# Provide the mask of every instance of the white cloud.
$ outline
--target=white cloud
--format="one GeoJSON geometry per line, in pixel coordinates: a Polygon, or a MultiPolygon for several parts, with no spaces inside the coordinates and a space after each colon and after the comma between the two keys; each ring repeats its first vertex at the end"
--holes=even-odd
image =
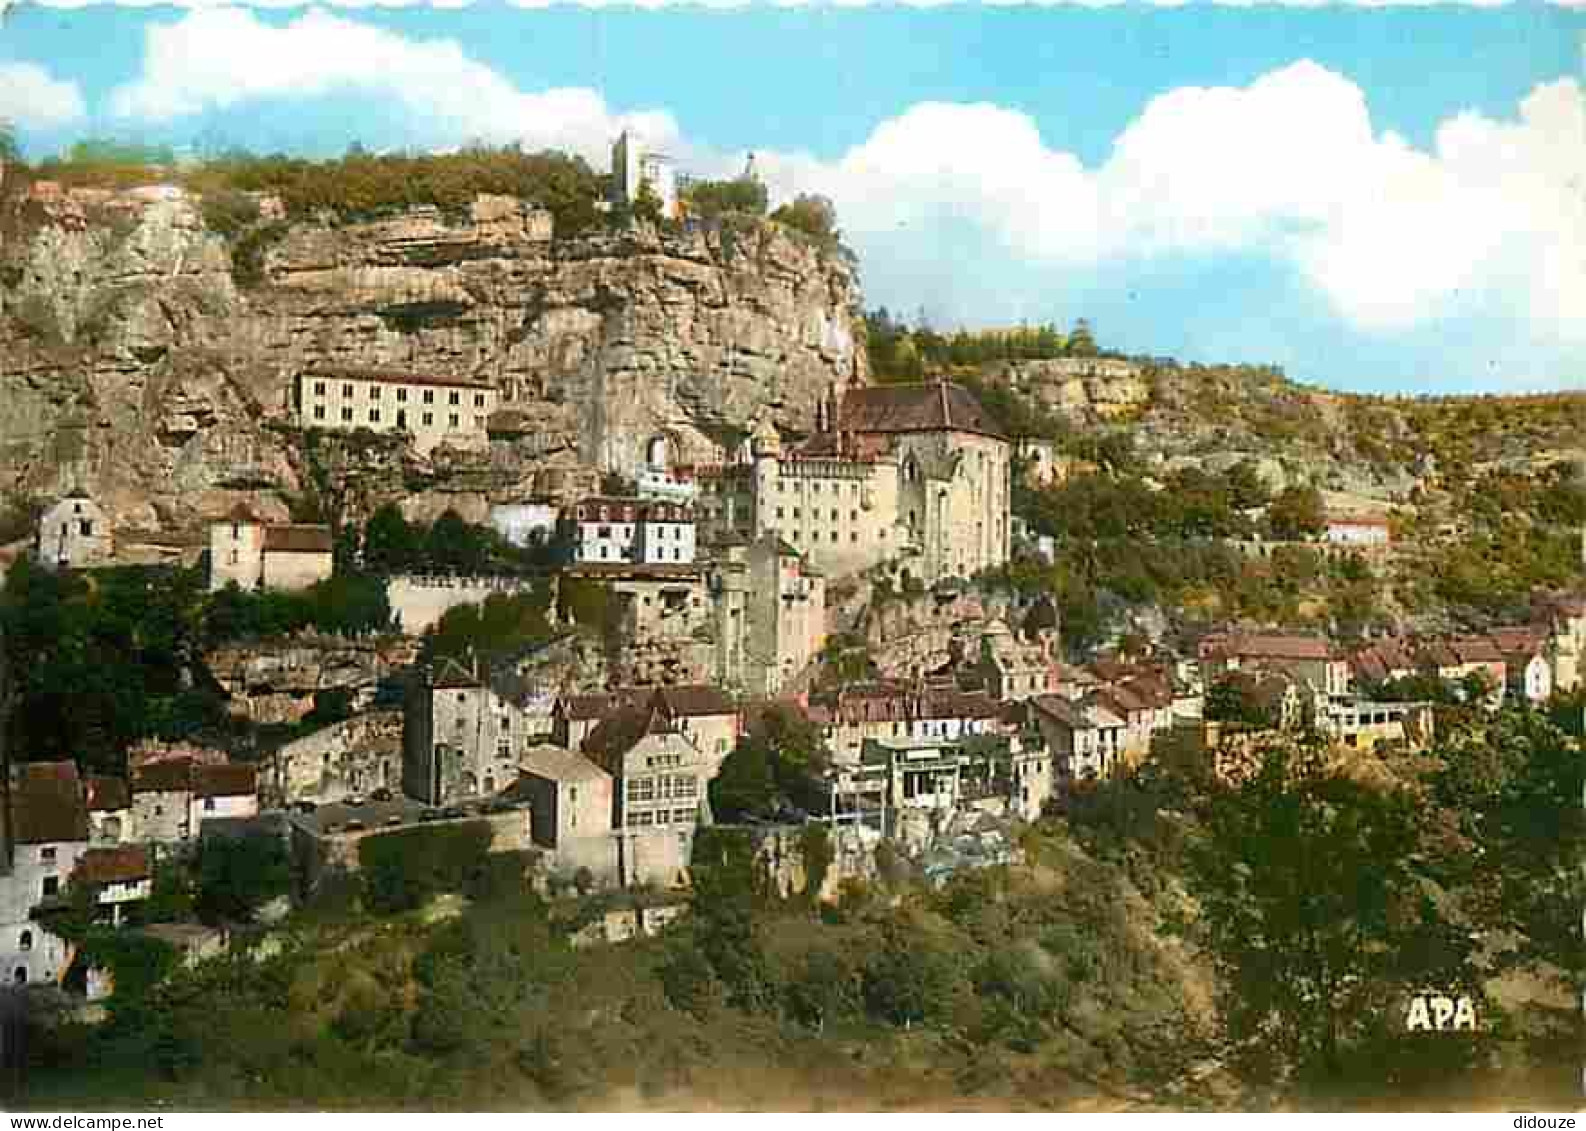
{"type": "Polygon", "coordinates": [[[137,80],[112,92],[109,109],[116,116],[150,122],[165,122],[258,99],[358,95],[388,98],[437,142],[476,139],[493,141],[520,140],[530,147],[555,147],[577,152],[594,161],[604,161],[611,137],[628,125],[665,144],[678,136],[671,115],[652,111],[618,116],[609,110],[598,92],[585,88],[560,88],[525,94],[490,68],[468,57],[453,39],[415,40],[315,8],[283,26],[270,26],[241,8],[193,11],[174,23],[152,25],[147,31],[142,73],[137,80]]]}
{"type": "MultiPolygon", "coordinates": [[[[828,165],[802,157],[764,156],[772,183],[783,192],[817,191],[833,197],[846,230],[872,257],[938,228],[969,223],[984,231],[1001,259],[1075,269],[1169,257],[1263,256],[1298,271],[1352,326],[1369,331],[1396,331],[1471,311],[1521,315],[1537,334],[1559,341],[1586,343],[1586,255],[1586,96],[1574,78],[1540,86],[1523,101],[1513,122],[1465,112],[1442,123],[1430,153],[1372,126],[1364,95],[1350,80],[1303,60],[1240,88],[1179,88],[1153,99],[1116,140],[1107,161],[1088,170],[1073,155],[1045,147],[1030,117],[998,106],[921,104],[877,127],[866,141],[828,165]]],[[[963,266],[956,256],[937,265],[944,288],[963,266]]]]}
{"type": "Polygon", "coordinates": [[[23,62],[0,63],[0,120],[8,121],[21,128],[48,129],[68,125],[83,118],[86,113],[85,102],[76,83],[55,78],[45,69],[35,64],[23,62]]]}

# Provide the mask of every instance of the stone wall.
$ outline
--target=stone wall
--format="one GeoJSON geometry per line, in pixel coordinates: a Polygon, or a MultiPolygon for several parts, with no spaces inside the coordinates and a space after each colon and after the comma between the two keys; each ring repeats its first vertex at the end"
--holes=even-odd
{"type": "Polygon", "coordinates": [[[296,637],[223,647],[205,655],[205,662],[211,674],[231,697],[233,713],[263,723],[290,723],[299,721],[313,709],[316,691],[345,690],[352,694],[355,710],[367,704],[381,680],[412,659],[411,650],[394,642],[302,635],[296,637]]]}
{"type": "Polygon", "coordinates": [[[393,613],[399,620],[401,631],[410,636],[419,636],[440,620],[447,610],[457,606],[482,603],[493,594],[517,594],[531,591],[536,583],[533,578],[499,577],[459,577],[444,575],[397,575],[389,580],[387,588],[388,599],[393,613]]]}
{"type": "Polygon", "coordinates": [[[351,795],[366,795],[379,786],[400,790],[403,719],[401,711],[379,711],[356,716],[284,745],[269,758],[261,782],[267,805],[287,805],[305,801],[320,805],[338,802],[351,795]]]}

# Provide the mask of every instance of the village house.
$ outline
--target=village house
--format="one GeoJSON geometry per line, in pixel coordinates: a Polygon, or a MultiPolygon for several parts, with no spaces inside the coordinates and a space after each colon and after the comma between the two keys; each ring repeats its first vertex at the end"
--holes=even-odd
{"type": "Polygon", "coordinates": [[[79,857],[71,877],[71,883],[88,885],[93,891],[96,905],[96,918],[118,928],[122,924],[129,906],[148,900],[152,895],[153,873],[148,849],[141,845],[124,845],[112,848],[90,848],[79,857]]]}
{"type": "Polygon", "coordinates": [[[694,833],[707,802],[706,787],[712,767],[709,757],[674,724],[665,719],[652,701],[626,708],[600,722],[583,742],[582,754],[611,775],[613,786],[612,826],[617,842],[617,881],[620,886],[648,883],[671,887],[685,883],[694,833]]]}
{"type": "Polygon", "coordinates": [[[692,509],[685,504],[636,498],[594,497],[581,500],[562,513],[558,522],[558,538],[567,561],[574,564],[693,565],[696,554],[695,524],[692,509]]]}
{"type": "Polygon", "coordinates": [[[1479,679],[1487,688],[1486,704],[1494,710],[1502,704],[1508,682],[1507,669],[1503,656],[1491,639],[1479,636],[1464,636],[1429,641],[1422,644],[1416,655],[1418,667],[1423,674],[1434,676],[1451,685],[1461,696],[1467,681],[1479,679]]]}
{"type": "Polygon", "coordinates": [[[432,672],[423,673],[420,685],[411,689],[405,700],[402,785],[406,795],[432,805],[450,805],[462,799],[491,797],[517,780],[519,756],[537,737],[521,704],[503,694],[497,677],[488,677],[449,658],[432,672]]]}
{"type": "Polygon", "coordinates": [[[1035,722],[1050,752],[1053,788],[1066,787],[1077,781],[1094,780],[1110,776],[1123,761],[1127,747],[1127,723],[1092,696],[1075,701],[1053,693],[1030,698],[1035,722]]]}
{"type": "Polygon", "coordinates": [[[381,370],[327,367],[298,375],[293,404],[300,428],[345,431],[363,430],[405,436],[417,454],[425,455],[441,445],[464,449],[482,449],[488,446],[487,419],[497,409],[498,393],[490,383],[444,374],[415,374],[381,370]]]}
{"type": "Polygon", "coordinates": [[[104,776],[90,776],[85,779],[85,796],[91,831],[91,842],[97,847],[123,844],[131,841],[134,827],[131,797],[127,781],[123,778],[104,776]]]}
{"type": "Polygon", "coordinates": [[[11,984],[61,981],[74,953],[67,943],[47,929],[35,912],[63,902],[67,883],[80,858],[89,850],[90,828],[84,796],[75,763],[65,761],[13,765],[10,769],[9,836],[5,874],[0,877],[0,974],[11,984]]]}
{"type": "Polygon", "coordinates": [[[738,708],[717,688],[705,684],[658,688],[653,692],[652,703],[659,715],[692,742],[704,756],[708,769],[707,778],[714,778],[722,762],[736,745],[740,731],[740,716],[738,708]]]}
{"type": "Polygon", "coordinates": [[[1172,690],[1164,683],[1153,677],[1138,675],[1103,684],[1092,693],[1094,701],[1108,712],[1124,721],[1125,725],[1120,754],[1128,762],[1135,765],[1149,754],[1153,738],[1158,734],[1171,730],[1175,719],[1172,690]]]}
{"type": "Polygon", "coordinates": [[[1369,642],[1350,654],[1348,660],[1354,686],[1369,688],[1406,679],[1416,674],[1418,666],[1414,657],[1413,646],[1396,638],[1386,637],[1369,642]]]}
{"type": "Polygon", "coordinates": [[[1586,597],[1578,594],[1552,594],[1539,597],[1533,605],[1537,620],[1548,627],[1552,656],[1552,685],[1558,692],[1569,693],[1580,687],[1582,658],[1586,653],[1586,597]]]}
{"type": "Polygon", "coordinates": [[[1307,683],[1316,694],[1326,698],[1344,695],[1349,691],[1350,667],[1346,660],[1336,655],[1329,641],[1320,637],[1281,633],[1234,632],[1209,636],[1200,643],[1203,685],[1210,687],[1230,672],[1253,667],[1272,669],[1279,666],[1307,683]]]}
{"type": "Polygon", "coordinates": [[[128,763],[130,782],[130,822],[123,825],[122,841],[174,844],[197,838],[205,821],[219,818],[252,816],[258,813],[258,767],[245,763],[230,763],[224,751],[184,745],[164,746],[153,742],[129,750],[128,763]]]}
{"type": "Polygon", "coordinates": [[[1336,743],[1352,750],[1369,751],[1388,745],[1421,750],[1431,743],[1434,731],[1434,714],[1431,704],[1411,702],[1375,702],[1364,698],[1331,703],[1319,722],[1319,729],[1336,743]]]}
{"type": "Polygon", "coordinates": [[[584,868],[598,881],[613,881],[617,872],[616,842],[612,835],[614,817],[617,811],[612,775],[583,755],[543,743],[530,749],[522,759],[522,777],[509,790],[507,796],[524,801],[531,809],[534,844],[552,854],[547,864],[551,873],[573,874],[584,868]]]}
{"type": "Polygon", "coordinates": [[[204,822],[219,819],[254,817],[259,813],[257,766],[241,763],[212,764],[193,763],[190,769],[192,798],[190,803],[189,828],[196,833],[201,831],[204,822]]]}
{"type": "Polygon", "coordinates": [[[35,558],[43,566],[50,569],[72,569],[106,564],[114,557],[114,539],[110,521],[103,509],[84,493],[74,492],[47,509],[40,519],[35,541],[35,558]]]}
{"type": "Polygon", "coordinates": [[[994,619],[981,631],[980,654],[975,670],[987,692],[998,701],[1014,701],[1057,691],[1058,665],[1054,658],[1055,633],[1044,633],[1037,640],[1020,640],[1003,620],[994,619]]]}
{"type": "Polygon", "coordinates": [[[240,502],[224,520],[211,523],[209,542],[209,589],[216,592],[233,583],[246,592],[261,589],[300,590],[333,576],[333,543],[329,526],[267,524],[240,502]]]}
{"type": "Polygon", "coordinates": [[[1495,628],[1489,635],[1504,663],[1508,693],[1517,697],[1519,701],[1534,705],[1546,702],[1553,692],[1553,668],[1549,660],[1549,641],[1547,629],[1543,625],[1495,628]]]}
{"type": "Polygon", "coordinates": [[[1341,514],[1328,516],[1325,520],[1324,538],[1327,543],[1338,545],[1355,545],[1378,546],[1388,544],[1391,538],[1390,522],[1385,517],[1370,515],[1341,514]]]}
{"type": "Polygon", "coordinates": [[[824,739],[836,763],[857,763],[865,740],[929,739],[955,740],[967,735],[993,733],[1000,721],[1000,704],[983,693],[963,692],[951,686],[908,685],[888,682],[849,685],[834,692],[809,696],[808,715],[822,726],[824,739]]]}
{"type": "Polygon", "coordinates": [[[1009,560],[1010,445],[968,390],[946,382],[912,385],[854,386],[832,392],[819,407],[816,432],[801,444],[785,448],[775,426],[762,417],[735,463],[692,469],[701,486],[700,520],[714,534],[735,533],[747,539],[774,532],[830,577],[848,576],[883,562],[895,562],[908,576],[929,584],[948,576],[968,577],[1009,560]]]}

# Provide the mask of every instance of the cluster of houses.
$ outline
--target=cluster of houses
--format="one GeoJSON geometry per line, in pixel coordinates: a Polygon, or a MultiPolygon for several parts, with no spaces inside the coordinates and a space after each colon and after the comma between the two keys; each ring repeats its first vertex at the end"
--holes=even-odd
{"type": "Polygon", "coordinates": [[[130,908],[151,898],[156,863],[194,843],[204,834],[206,824],[251,819],[260,812],[256,766],[230,762],[217,750],[150,743],[129,751],[127,777],[83,775],[74,761],[16,763],[9,767],[3,816],[4,842],[0,854],[0,974],[8,984],[65,983],[70,976],[81,978],[91,997],[103,979],[77,962],[73,946],[50,930],[50,914],[66,908],[76,886],[86,887],[93,915],[105,924],[120,926],[130,908]]]}

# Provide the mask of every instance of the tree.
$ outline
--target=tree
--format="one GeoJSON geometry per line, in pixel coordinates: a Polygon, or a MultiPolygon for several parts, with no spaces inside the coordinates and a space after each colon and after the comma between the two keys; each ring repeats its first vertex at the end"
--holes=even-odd
{"type": "Polygon", "coordinates": [[[292,878],[286,845],[277,835],[256,833],[237,836],[209,836],[203,842],[199,853],[196,910],[208,922],[249,921],[265,903],[287,893],[292,878]]]}
{"type": "Polygon", "coordinates": [[[1287,488],[1276,496],[1270,505],[1267,516],[1272,537],[1279,540],[1303,540],[1321,534],[1325,528],[1324,504],[1320,492],[1314,487],[1294,485],[1287,488]]]}
{"type": "Polygon", "coordinates": [[[709,219],[733,212],[762,216],[766,213],[768,202],[765,186],[757,181],[733,180],[729,181],[699,181],[690,185],[685,194],[685,199],[695,213],[709,219]]]}
{"type": "Polygon", "coordinates": [[[0,166],[15,164],[21,162],[21,156],[14,125],[9,119],[0,118],[0,166]]]}
{"type": "Polygon", "coordinates": [[[778,207],[771,215],[772,220],[806,234],[823,246],[832,247],[840,243],[841,235],[837,227],[837,219],[834,205],[825,197],[801,193],[794,201],[778,207]]]}
{"type": "Polygon", "coordinates": [[[1097,356],[1098,350],[1090,324],[1086,318],[1079,318],[1067,340],[1067,351],[1070,356],[1087,358],[1097,356]]]}
{"type": "Polygon", "coordinates": [[[712,811],[719,819],[731,822],[753,815],[769,816],[789,804],[809,810],[819,805],[824,795],[822,780],[829,759],[818,728],[783,705],[769,707],[723,762],[717,777],[709,784],[712,811]]]}
{"type": "Polygon", "coordinates": [[[1226,987],[1223,1010],[1231,1039],[1303,1072],[1337,1078],[1393,1011],[1394,995],[1426,986],[1472,986],[1475,982],[1470,939],[1447,922],[1416,874],[1415,859],[1421,833],[1421,806],[1408,791],[1367,786],[1322,772],[1306,749],[1296,745],[1270,749],[1262,768],[1239,789],[1216,794],[1208,808],[1205,840],[1194,850],[1194,881],[1202,902],[1205,941],[1226,987]]]}

